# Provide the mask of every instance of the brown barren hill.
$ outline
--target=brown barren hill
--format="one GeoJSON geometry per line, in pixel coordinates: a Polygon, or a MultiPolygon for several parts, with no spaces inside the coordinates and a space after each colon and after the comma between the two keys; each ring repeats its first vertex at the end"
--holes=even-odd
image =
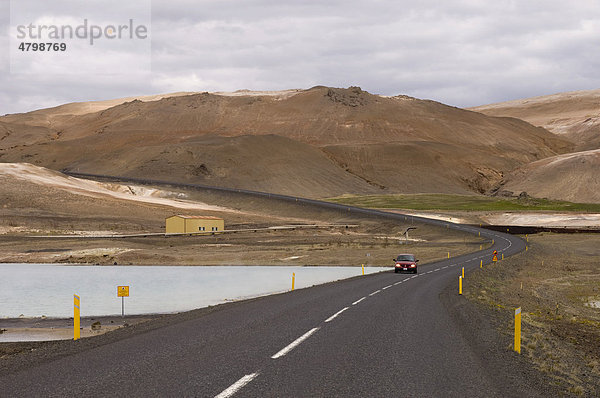
{"type": "Polygon", "coordinates": [[[0,162],[27,162],[58,170],[152,178],[267,191],[313,197],[332,196],[347,193],[401,192],[406,193],[430,192],[465,193],[484,192],[499,183],[507,172],[523,164],[570,151],[570,143],[546,131],[514,118],[498,118],[406,96],[386,97],[371,94],[356,87],[345,89],[318,86],[307,90],[290,90],[272,93],[239,91],[234,93],[180,95],[146,101],[134,100],[96,111],[69,111],[68,106],[0,117],[0,127],[10,131],[5,139],[0,140],[0,162]]]}
{"type": "Polygon", "coordinates": [[[600,149],[560,155],[537,161],[519,168],[508,175],[502,189],[518,193],[524,191],[539,197],[576,202],[600,203],[600,149]]]}
{"type": "Polygon", "coordinates": [[[509,116],[524,120],[536,126],[541,126],[554,133],[570,140],[576,145],[576,150],[581,151],[600,148],[600,89],[592,90],[569,92],[492,104],[471,108],[472,110],[493,116],[509,116]]]}

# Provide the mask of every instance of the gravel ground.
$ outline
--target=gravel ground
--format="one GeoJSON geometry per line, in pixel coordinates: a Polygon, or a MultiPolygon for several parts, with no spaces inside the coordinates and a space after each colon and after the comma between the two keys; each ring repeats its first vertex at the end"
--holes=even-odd
{"type": "Polygon", "coordinates": [[[600,311],[590,304],[600,299],[600,276],[598,258],[598,234],[559,234],[543,233],[529,236],[529,250],[467,276],[464,286],[465,296],[482,311],[487,311],[496,322],[499,333],[505,336],[505,349],[512,350],[513,312],[516,307],[522,307],[522,357],[529,365],[544,373],[563,394],[577,396],[600,396],[600,311]]]}

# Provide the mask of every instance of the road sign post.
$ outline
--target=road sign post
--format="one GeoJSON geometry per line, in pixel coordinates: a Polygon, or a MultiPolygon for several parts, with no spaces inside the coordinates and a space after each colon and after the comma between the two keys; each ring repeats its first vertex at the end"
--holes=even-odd
{"type": "Polygon", "coordinates": [[[514,343],[514,349],[517,353],[521,354],[521,307],[520,307],[515,310],[515,322],[514,343]]]}
{"type": "Polygon", "coordinates": [[[129,297],[129,286],[118,286],[117,289],[117,297],[121,297],[122,301],[122,317],[124,317],[124,299],[125,297],[129,297]]]}
{"type": "Polygon", "coordinates": [[[80,298],[79,296],[74,294],[74,340],[76,340],[80,339],[80,298]]]}

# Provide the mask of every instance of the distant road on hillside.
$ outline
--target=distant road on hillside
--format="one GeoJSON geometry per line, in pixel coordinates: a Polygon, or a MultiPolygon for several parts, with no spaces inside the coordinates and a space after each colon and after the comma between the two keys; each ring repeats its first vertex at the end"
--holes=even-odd
{"type": "MultiPolygon", "coordinates": [[[[387,272],[222,306],[201,316],[38,364],[0,377],[3,396],[103,396],[276,397],[354,396],[367,397],[470,397],[547,396],[546,387],[527,377],[518,358],[505,350],[497,357],[494,351],[465,331],[449,310],[448,289],[454,291],[461,266],[468,272],[490,261],[493,249],[507,257],[520,252],[526,247],[520,238],[499,232],[415,217],[419,221],[481,235],[494,241],[493,248],[421,266],[417,276],[387,272]]],[[[244,191],[244,194],[267,196],[279,200],[287,200],[403,221],[405,216],[294,197],[244,191]]],[[[118,178],[122,181],[157,184],[162,182],[118,178]]],[[[495,332],[484,329],[481,334],[496,336],[495,332]]],[[[194,188],[193,184],[169,184],[194,188]]]]}

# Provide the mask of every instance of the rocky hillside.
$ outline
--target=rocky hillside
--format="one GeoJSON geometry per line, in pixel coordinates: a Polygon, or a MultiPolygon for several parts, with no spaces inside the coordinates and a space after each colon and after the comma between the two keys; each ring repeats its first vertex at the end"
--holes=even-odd
{"type": "Polygon", "coordinates": [[[475,107],[470,109],[489,115],[515,117],[526,121],[536,126],[541,126],[554,133],[570,140],[575,144],[575,150],[580,151],[600,148],[600,89],[570,92],[511,101],[475,107]]]}
{"type": "Polygon", "coordinates": [[[498,118],[433,102],[403,96],[385,97],[370,94],[357,87],[342,89],[318,86],[307,90],[290,90],[278,93],[184,94],[115,103],[74,104],[22,114],[0,117],[0,162],[27,162],[54,169],[93,173],[142,177],[252,189],[314,197],[334,196],[344,193],[408,193],[431,192],[454,193],[482,193],[497,185],[509,171],[534,161],[571,151],[570,142],[515,118],[498,118]]]}

